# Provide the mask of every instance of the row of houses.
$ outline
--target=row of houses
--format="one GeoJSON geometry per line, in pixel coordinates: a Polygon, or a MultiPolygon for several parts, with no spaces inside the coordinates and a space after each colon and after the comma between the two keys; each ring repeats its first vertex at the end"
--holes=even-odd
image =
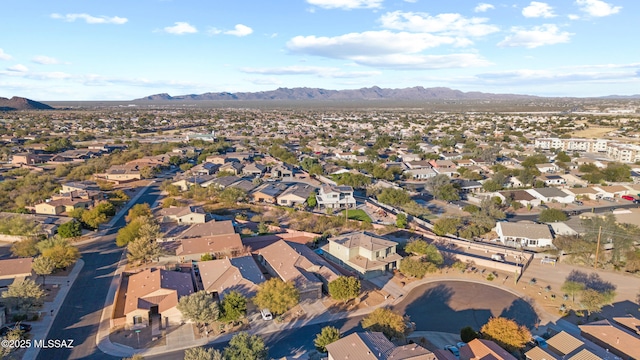
{"type": "Polygon", "coordinates": [[[625,195],[634,195],[640,191],[640,188],[634,185],[622,185],[604,186],[596,185],[596,186],[576,188],[566,188],[562,189],[551,187],[516,190],[499,191],[491,194],[491,196],[496,196],[506,203],[514,201],[520,202],[524,206],[537,206],[543,203],[553,203],[569,204],[577,200],[618,199],[625,195]]]}

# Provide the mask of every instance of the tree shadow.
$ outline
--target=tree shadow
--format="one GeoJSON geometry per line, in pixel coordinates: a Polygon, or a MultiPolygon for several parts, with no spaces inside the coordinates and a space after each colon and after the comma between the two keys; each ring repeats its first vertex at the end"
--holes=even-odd
{"type": "Polygon", "coordinates": [[[533,305],[531,304],[531,300],[519,298],[514,300],[509,307],[504,309],[500,316],[506,318],[513,320],[520,325],[526,326],[528,328],[532,328],[539,322],[539,318],[534,309],[533,305]]]}
{"type": "Polygon", "coordinates": [[[612,283],[605,280],[601,278],[599,274],[595,273],[588,274],[584,272],[576,270],[572,270],[565,280],[579,283],[584,284],[587,289],[591,289],[600,292],[608,292],[616,290],[616,286],[612,283]]]}

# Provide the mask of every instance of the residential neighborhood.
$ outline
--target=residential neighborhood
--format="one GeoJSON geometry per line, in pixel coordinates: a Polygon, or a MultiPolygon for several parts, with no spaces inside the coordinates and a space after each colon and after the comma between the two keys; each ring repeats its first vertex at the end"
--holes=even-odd
{"type": "MultiPolygon", "coordinates": [[[[88,314],[66,309],[93,275],[95,325],[77,350],[126,358],[137,355],[147,358],[208,346],[220,350],[235,337],[250,336],[267,347],[272,358],[321,359],[555,359],[638,358],[638,296],[640,292],[640,158],[637,114],[599,115],[585,103],[582,109],[566,113],[389,110],[191,109],[105,109],[80,123],[74,119],[85,112],[65,109],[40,126],[7,112],[2,133],[0,199],[0,276],[3,308],[0,318],[8,327],[3,336],[37,340],[53,334],[75,334],[64,321],[79,321],[88,314]],[[520,340],[501,337],[494,326],[521,332],[520,340]],[[15,294],[26,289],[35,293],[28,301],[15,294]],[[282,340],[300,345],[294,349],[282,345],[282,340]],[[29,331],[15,326],[27,322],[29,331]]],[[[57,358],[51,350],[15,349],[7,353],[24,358],[57,358]]]]}

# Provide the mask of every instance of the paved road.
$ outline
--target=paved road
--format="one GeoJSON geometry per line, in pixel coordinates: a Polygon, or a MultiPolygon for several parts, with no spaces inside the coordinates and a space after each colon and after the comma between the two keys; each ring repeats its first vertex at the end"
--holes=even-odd
{"type": "MultiPolygon", "coordinates": [[[[610,203],[610,205],[599,205],[599,207],[579,206],[572,205],[572,208],[569,210],[575,210],[583,213],[587,212],[604,213],[610,212],[614,209],[631,208],[636,208],[640,206],[631,202],[621,202],[619,203],[610,203]]],[[[539,213],[535,213],[531,214],[507,214],[507,220],[512,222],[526,220],[535,221],[539,218],[539,213]]]]}
{"type": "MultiPolygon", "coordinates": [[[[300,328],[281,331],[263,337],[269,349],[269,358],[281,358],[287,356],[298,355],[307,353],[314,348],[313,341],[322,328],[329,325],[339,328],[342,334],[345,335],[364,330],[360,327],[361,316],[337,321],[330,322],[311,325],[300,328]]],[[[182,359],[184,356],[184,351],[182,350],[155,356],[145,356],[145,359],[158,360],[169,360],[182,359]]],[[[216,344],[212,346],[206,346],[222,351],[228,342],[216,344]]]]}
{"type": "Polygon", "coordinates": [[[453,333],[459,333],[460,329],[466,326],[471,326],[477,330],[488,321],[490,317],[505,317],[513,319],[531,329],[539,318],[531,305],[512,293],[493,286],[480,283],[460,281],[445,281],[424,284],[419,286],[406,295],[403,301],[392,308],[400,313],[406,313],[415,324],[417,331],[435,331],[453,333]]]}
{"type": "MultiPolygon", "coordinates": [[[[115,246],[115,235],[118,228],[124,225],[124,216],[118,220],[113,228],[108,234],[95,241],[79,246],[85,265],[69,292],[52,326],[47,339],[74,339],[74,349],[42,349],[37,358],[43,360],[56,359],[118,359],[101,352],[96,346],[96,336],[105,299],[115,271],[124,250],[115,246]]],[[[160,194],[159,186],[155,185],[148,188],[145,192],[136,202],[153,204],[160,194]]]]}

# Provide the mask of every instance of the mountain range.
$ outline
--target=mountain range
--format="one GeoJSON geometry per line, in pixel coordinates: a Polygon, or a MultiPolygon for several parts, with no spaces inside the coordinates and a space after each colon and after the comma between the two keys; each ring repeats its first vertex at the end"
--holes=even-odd
{"type": "Polygon", "coordinates": [[[55,109],[50,106],[43,103],[32,100],[26,98],[13,96],[11,99],[0,97],[0,111],[28,110],[50,110],[55,109]]]}
{"type": "Polygon", "coordinates": [[[527,95],[505,94],[497,94],[478,92],[464,92],[444,87],[425,88],[420,86],[400,89],[391,89],[374,86],[373,87],[347,90],[331,90],[316,88],[279,88],[275,90],[256,92],[239,92],[235,93],[227,92],[196,94],[173,96],[165,93],[147,96],[133,101],[161,101],[207,100],[211,101],[230,100],[348,100],[477,100],[513,100],[536,99],[541,97],[527,95]]]}

